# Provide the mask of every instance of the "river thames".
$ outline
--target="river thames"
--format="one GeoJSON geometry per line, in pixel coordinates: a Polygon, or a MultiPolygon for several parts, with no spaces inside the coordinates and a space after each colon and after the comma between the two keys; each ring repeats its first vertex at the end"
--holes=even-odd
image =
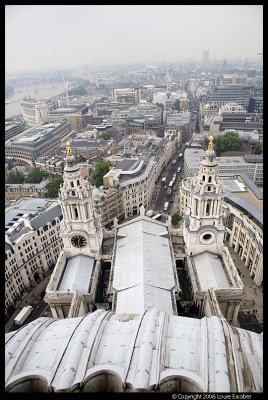
{"type": "Polygon", "coordinates": [[[10,96],[5,99],[5,106],[5,118],[11,117],[15,115],[21,114],[20,103],[24,97],[30,98],[29,96],[33,98],[42,99],[46,99],[64,92],[64,86],[62,82],[51,84],[42,84],[24,87],[18,87],[14,89],[14,95],[10,96]]]}

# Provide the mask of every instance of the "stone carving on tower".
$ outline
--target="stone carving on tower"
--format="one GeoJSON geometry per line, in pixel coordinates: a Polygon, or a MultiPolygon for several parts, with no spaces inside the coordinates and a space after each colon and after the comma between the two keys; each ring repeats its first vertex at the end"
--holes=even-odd
{"type": "Polygon", "coordinates": [[[92,197],[92,188],[89,182],[83,176],[72,152],[71,145],[67,141],[66,148],[66,163],[63,176],[63,184],[59,191],[59,201],[61,205],[63,214],[62,231],[61,235],[63,240],[64,250],[69,257],[81,254],[97,258],[100,251],[103,235],[100,218],[94,209],[94,205],[92,197]]]}
{"type": "Polygon", "coordinates": [[[202,161],[197,175],[190,179],[190,196],[188,206],[185,211],[185,215],[183,228],[183,232],[186,248],[187,255],[194,255],[205,251],[209,251],[221,255],[223,248],[223,241],[225,229],[223,222],[222,213],[223,192],[222,183],[218,175],[218,167],[213,146],[213,136],[211,136],[208,148],[202,161]]]}

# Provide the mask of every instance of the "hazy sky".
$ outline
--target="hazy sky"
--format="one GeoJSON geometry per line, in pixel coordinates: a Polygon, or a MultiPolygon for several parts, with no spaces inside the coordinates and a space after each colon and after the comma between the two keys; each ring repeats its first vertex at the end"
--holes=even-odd
{"type": "Polygon", "coordinates": [[[183,61],[189,58],[201,61],[203,50],[209,50],[211,59],[258,59],[258,52],[262,53],[263,39],[263,5],[169,5],[165,6],[161,5],[110,5],[97,6],[49,5],[8,5],[6,9],[5,30],[6,36],[5,43],[6,71],[27,70],[57,68],[67,68],[86,64],[90,65],[124,63],[133,63],[163,61],[183,61]]]}

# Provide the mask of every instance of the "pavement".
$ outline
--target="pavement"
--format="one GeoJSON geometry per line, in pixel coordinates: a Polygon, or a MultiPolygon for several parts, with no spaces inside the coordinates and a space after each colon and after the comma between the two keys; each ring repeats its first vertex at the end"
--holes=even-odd
{"type": "Polygon", "coordinates": [[[51,274],[43,280],[34,288],[33,288],[31,292],[27,294],[28,295],[24,297],[19,306],[5,325],[5,333],[9,332],[12,327],[14,323],[14,319],[23,307],[29,305],[35,305],[36,303],[36,299],[41,296],[40,295],[46,288],[49,282],[51,274]]]}
{"type": "Polygon", "coordinates": [[[240,277],[244,285],[244,293],[242,296],[242,302],[240,306],[240,312],[249,315],[256,317],[256,319],[261,325],[263,322],[263,287],[258,287],[250,276],[250,270],[245,266],[244,262],[240,259],[239,255],[235,253],[233,248],[231,248],[225,243],[227,246],[237,269],[240,273],[240,277]]]}

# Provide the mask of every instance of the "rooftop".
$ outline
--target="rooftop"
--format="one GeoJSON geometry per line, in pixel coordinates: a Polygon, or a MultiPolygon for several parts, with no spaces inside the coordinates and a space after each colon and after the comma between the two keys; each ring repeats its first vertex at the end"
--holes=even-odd
{"type": "Polygon", "coordinates": [[[125,187],[132,184],[135,184],[142,181],[143,180],[147,177],[155,162],[153,159],[150,159],[143,172],[139,175],[134,178],[125,180],[124,181],[120,181],[120,185],[121,187],[125,187]]]}
{"type": "MultiPolygon", "coordinates": [[[[244,165],[250,163],[261,163],[263,162],[262,157],[250,157],[251,155],[246,154],[248,155],[242,156],[229,156],[231,157],[224,156],[220,157],[216,157],[217,162],[219,166],[227,165],[244,165]]],[[[199,167],[202,159],[205,155],[205,149],[193,148],[188,147],[187,149],[186,147],[184,154],[184,158],[188,165],[193,168],[195,167],[199,167]]]]}
{"type": "Polygon", "coordinates": [[[94,267],[94,258],[87,256],[81,255],[77,255],[67,260],[67,262],[57,290],[60,291],[77,291],[81,293],[89,293],[91,285],[91,279],[94,267]]]}
{"type": "Polygon", "coordinates": [[[206,251],[200,254],[192,256],[193,264],[194,265],[198,280],[198,286],[201,291],[206,291],[210,288],[218,289],[231,288],[229,283],[220,258],[218,255],[206,251]]]}
{"type": "Polygon", "coordinates": [[[35,147],[42,143],[46,140],[54,135],[55,130],[61,126],[62,125],[63,126],[68,123],[64,121],[65,122],[61,122],[47,123],[41,126],[35,127],[37,128],[32,128],[24,132],[21,136],[16,139],[10,139],[7,143],[8,146],[19,146],[23,145],[24,146],[35,147]]]}
{"type": "Polygon", "coordinates": [[[234,387],[236,392],[263,392],[263,335],[230,326],[227,322],[216,317],[197,319],[186,317],[173,316],[156,309],[140,314],[117,314],[99,309],[82,317],[59,319],[41,317],[15,331],[5,334],[5,352],[6,356],[5,379],[6,390],[20,391],[25,390],[31,391],[68,392],[74,390],[87,392],[92,391],[123,391],[127,381],[127,391],[148,391],[155,387],[161,392],[170,388],[165,385],[165,379],[171,385],[177,378],[183,392],[195,391],[200,392],[221,392],[230,393],[234,387]],[[229,359],[236,360],[235,364],[228,362],[229,359]],[[99,378],[105,375],[105,379],[99,378]]]}
{"type": "Polygon", "coordinates": [[[173,259],[170,248],[170,241],[167,228],[163,223],[144,217],[141,219],[132,221],[121,226],[118,230],[115,254],[113,287],[117,292],[117,313],[131,312],[136,313],[144,311],[156,307],[160,307],[168,313],[173,315],[173,306],[171,296],[171,291],[175,286],[173,266],[173,259]]]}

